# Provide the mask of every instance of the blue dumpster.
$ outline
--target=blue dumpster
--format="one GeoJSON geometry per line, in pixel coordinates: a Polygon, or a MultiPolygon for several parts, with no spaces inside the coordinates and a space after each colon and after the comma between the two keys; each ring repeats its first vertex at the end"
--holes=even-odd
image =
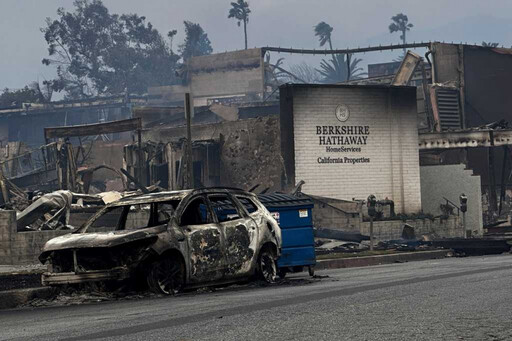
{"type": "Polygon", "coordinates": [[[281,228],[282,234],[282,249],[281,256],[277,263],[280,277],[284,277],[287,272],[296,272],[303,271],[306,266],[311,276],[314,276],[314,266],[316,263],[312,215],[313,202],[309,198],[298,197],[287,194],[276,193],[259,195],[259,199],[272,214],[277,221],[281,228]]]}

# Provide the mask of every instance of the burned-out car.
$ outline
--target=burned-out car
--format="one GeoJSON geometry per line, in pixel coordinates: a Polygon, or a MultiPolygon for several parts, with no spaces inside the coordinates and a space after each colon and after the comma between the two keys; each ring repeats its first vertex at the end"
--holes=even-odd
{"type": "Polygon", "coordinates": [[[269,282],[274,280],[277,272],[276,261],[281,251],[281,231],[277,223],[255,195],[241,190],[222,188],[202,189],[155,193],[127,197],[107,205],[95,214],[75,232],[49,240],[45,245],[39,259],[43,264],[48,263],[48,271],[41,276],[44,285],[74,284],[96,281],[114,281],[126,279],[143,280],[152,291],[167,294],[173,294],[187,287],[195,287],[244,280],[256,275],[269,282]]]}

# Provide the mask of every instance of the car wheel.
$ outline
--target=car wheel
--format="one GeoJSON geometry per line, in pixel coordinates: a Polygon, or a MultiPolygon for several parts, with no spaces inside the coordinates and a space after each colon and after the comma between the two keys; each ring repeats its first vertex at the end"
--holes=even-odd
{"type": "Polygon", "coordinates": [[[268,283],[273,283],[276,281],[277,271],[276,258],[273,252],[270,248],[265,248],[261,253],[259,257],[258,267],[259,277],[263,280],[268,283]]]}
{"type": "Polygon", "coordinates": [[[168,295],[175,295],[183,290],[185,279],[185,268],[183,262],[169,257],[165,257],[153,263],[148,273],[147,280],[150,290],[156,293],[168,295]]]}

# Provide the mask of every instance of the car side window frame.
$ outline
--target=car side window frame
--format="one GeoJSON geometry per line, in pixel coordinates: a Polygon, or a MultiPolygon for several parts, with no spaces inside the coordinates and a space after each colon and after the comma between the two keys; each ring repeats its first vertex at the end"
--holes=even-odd
{"type": "Polygon", "coordinates": [[[236,201],[237,204],[241,207],[243,211],[246,216],[250,216],[251,214],[259,212],[261,209],[253,199],[249,196],[245,195],[240,195],[237,194],[233,195],[233,197],[236,201]],[[245,206],[239,199],[239,197],[244,199],[249,200],[249,202],[253,204],[253,205],[256,209],[255,211],[251,212],[248,211],[245,206]]]}
{"type": "Polygon", "coordinates": [[[122,212],[119,218],[118,222],[116,226],[115,231],[125,230],[126,222],[131,205],[123,205],[122,208],[122,212]]]}
{"type": "Polygon", "coordinates": [[[199,194],[199,195],[192,196],[190,199],[183,203],[183,208],[179,210],[178,211],[177,222],[179,227],[190,226],[202,226],[210,224],[215,223],[215,216],[212,212],[212,207],[211,209],[210,204],[207,197],[203,194],[199,194]],[[189,225],[183,224],[182,221],[183,215],[190,205],[191,204],[198,198],[201,198],[206,206],[207,218],[209,221],[203,224],[189,225]]]}
{"type": "Polygon", "coordinates": [[[217,223],[221,224],[223,223],[232,222],[241,219],[247,218],[247,216],[245,210],[242,210],[240,206],[233,196],[229,193],[209,193],[205,196],[207,196],[208,202],[211,207],[211,212],[212,210],[213,217],[217,223]],[[226,196],[232,203],[237,212],[238,216],[238,218],[221,222],[220,222],[214,209],[213,204],[210,200],[210,196],[226,196]]]}

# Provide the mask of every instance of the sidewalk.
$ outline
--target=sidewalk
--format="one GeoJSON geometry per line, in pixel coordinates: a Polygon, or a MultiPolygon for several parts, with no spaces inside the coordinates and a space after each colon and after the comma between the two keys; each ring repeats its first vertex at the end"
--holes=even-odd
{"type": "Polygon", "coordinates": [[[405,252],[390,254],[358,257],[326,259],[318,260],[314,270],[320,270],[341,268],[371,266],[375,265],[399,263],[424,260],[445,258],[449,250],[443,250],[405,252]]]}

